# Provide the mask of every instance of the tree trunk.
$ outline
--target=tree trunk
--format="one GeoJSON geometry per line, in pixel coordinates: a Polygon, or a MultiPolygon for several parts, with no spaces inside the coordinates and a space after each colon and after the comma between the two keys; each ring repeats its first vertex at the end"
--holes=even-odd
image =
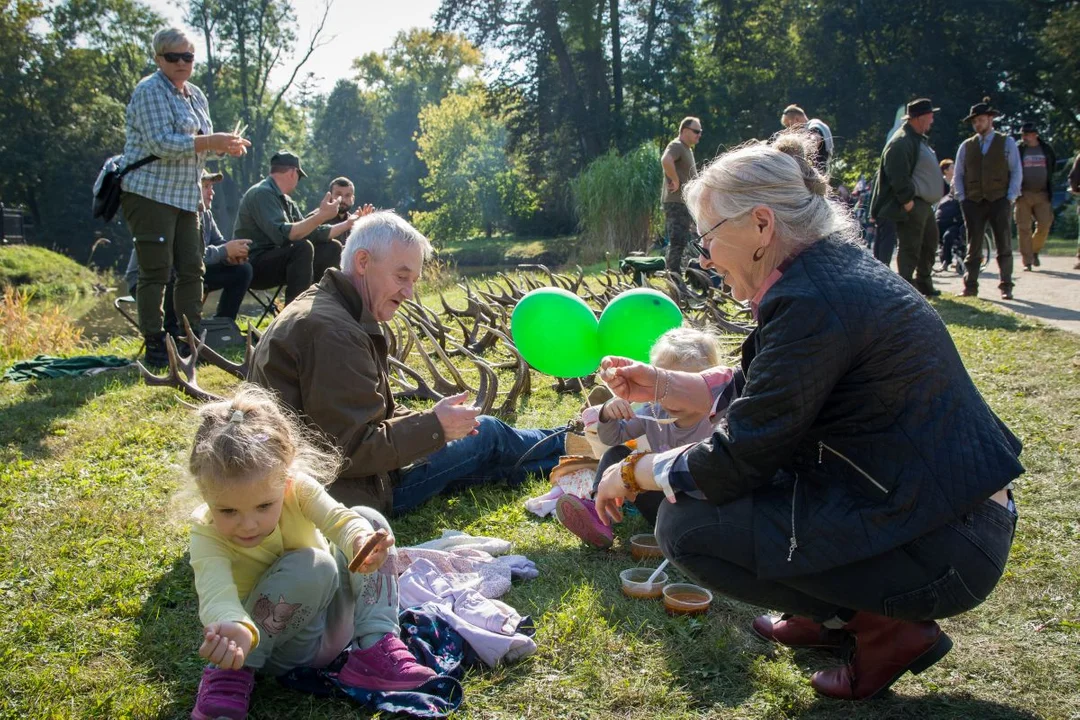
{"type": "Polygon", "coordinates": [[[614,121],[613,126],[615,143],[620,152],[624,151],[624,101],[622,67],[622,57],[619,0],[610,0],[610,18],[612,57],[612,70],[614,105],[614,121]]]}

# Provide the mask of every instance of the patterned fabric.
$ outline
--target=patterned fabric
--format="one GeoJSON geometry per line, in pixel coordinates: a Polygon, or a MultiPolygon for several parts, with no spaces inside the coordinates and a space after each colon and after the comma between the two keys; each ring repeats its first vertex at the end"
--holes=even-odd
{"type": "Polygon", "coordinates": [[[127,107],[124,164],[132,163],[150,155],[159,156],[159,160],[129,173],[122,180],[123,190],[190,212],[197,212],[201,201],[200,179],[207,153],[195,154],[195,136],[212,134],[208,103],[201,89],[187,82],[183,92],[175,87],[160,70],[139,82],[127,107]]]}
{"type": "Polygon", "coordinates": [[[347,661],[347,652],[343,652],[325,668],[297,668],[277,678],[283,686],[322,697],[332,696],[350,699],[369,710],[403,714],[423,718],[443,718],[460,707],[464,697],[463,689],[458,680],[461,676],[466,654],[466,646],[460,635],[435,613],[420,607],[402,611],[400,615],[401,639],[421,664],[434,670],[439,676],[412,690],[376,692],[345,686],[337,681],[336,676],[347,661]]]}

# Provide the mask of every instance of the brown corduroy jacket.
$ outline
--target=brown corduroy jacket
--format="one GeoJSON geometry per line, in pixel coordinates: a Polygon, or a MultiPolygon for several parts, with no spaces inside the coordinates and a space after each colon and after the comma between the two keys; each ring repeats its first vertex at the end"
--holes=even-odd
{"type": "Polygon", "coordinates": [[[295,298],[269,326],[256,348],[249,380],[278,393],[285,404],[332,439],[347,459],[347,466],[327,491],[346,506],[367,505],[389,515],[392,508],[392,489],[398,470],[445,446],[446,442],[441,425],[432,411],[417,412],[395,404],[388,378],[387,341],[374,317],[363,307],[361,296],[347,275],[336,269],[328,269],[319,283],[295,298]]]}

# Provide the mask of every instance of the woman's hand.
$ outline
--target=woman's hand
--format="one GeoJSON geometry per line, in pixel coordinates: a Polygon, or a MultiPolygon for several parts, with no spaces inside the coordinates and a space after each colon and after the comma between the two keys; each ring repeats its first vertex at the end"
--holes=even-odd
{"type": "Polygon", "coordinates": [[[628,358],[613,356],[606,356],[601,363],[600,374],[602,380],[616,396],[630,402],[645,402],[654,400],[657,372],[653,366],[635,361],[628,358]]]}
{"type": "MultiPolygon", "coordinates": [[[[388,531],[356,571],[364,574],[375,572],[384,564],[388,557],[388,551],[395,543],[395,537],[388,531]]],[[[353,556],[376,534],[372,531],[362,533],[353,540],[353,556]]]]}
{"type": "Polygon", "coordinates": [[[242,668],[250,652],[253,639],[252,631],[245,624],[234,622],[210,623],[205,629],[203,641],[198,651],[199,655],[210,662],[224,669],[238,670],[242,668]]]}
{"type": "Polygon", "coordinates": [[[623,518],[621,508],[625,501],[632,501],[636,498],[636,494],[629,491],[622,482],[621,475],[625,461],[610,466],[605,470],[594,497],[595,507],[600,519],[604,524],[609,526],[614,522],[621,522],[623,518]]]}
{"type": "Polygon", "coordinates": [[[221,154],[225,154],[235,157],[243,156],[251,145],[250,141],[236,134],[230,133],[213,133],[205,137],[205,146],[203,150],[209,151],[221,154]]]}

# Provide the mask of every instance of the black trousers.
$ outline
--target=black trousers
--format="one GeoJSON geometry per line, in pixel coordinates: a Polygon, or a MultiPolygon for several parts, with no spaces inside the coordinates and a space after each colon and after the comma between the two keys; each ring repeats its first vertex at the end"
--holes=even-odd
{"type": "Polygon", "coordinates": [[[285,303],[289,303],[323,276],[326,269],[340,265],[342,246],[336,239],[314,244],[307,240],[298,240],[262,253],[250,260],[254,272],[251,284],[252,289],[273,289],[283,284],[286,286],[285,303]]]}
{"type": "Polygon", "coordinates": [[[997,253],[997,261],[1000,277],[999,288],[1003,291],[1011,291],[1012,287],[1013,258],[1011,243],[1011,204],[1006,197],[993,201],[974,201],[966,199],[962,202],[962,211],[967,231],[968,247],[965,263],[965,287],[970,291],[977,291],[982,259],[985,230],[988,225],[993,235],[997,253]]]}
{"type": "Polygon", "coordinates": [[[655,532],[664,555],[700,584],[743,602],[823,621],[834,617],[849,618],[854,610],[914,621],[938,619],[962,613],[982,604],[1003,574],[1015,530],[1016,514],[990,498],[964,516],[905,545],[869,559],[806,576],[766,581],[758,577],[753,534],[754,515],[751,495],[721,506],[680,495],[676,503],[661,503],[655,532]]]}
{"type": "Polygon", "coordinates": [[[876,223],[876,232],[873,247],[873,253],[876,259],[887,265],[890,265],[897,240],[897,228],[896,223],[890,220],[878,220],[876,223]]]}

